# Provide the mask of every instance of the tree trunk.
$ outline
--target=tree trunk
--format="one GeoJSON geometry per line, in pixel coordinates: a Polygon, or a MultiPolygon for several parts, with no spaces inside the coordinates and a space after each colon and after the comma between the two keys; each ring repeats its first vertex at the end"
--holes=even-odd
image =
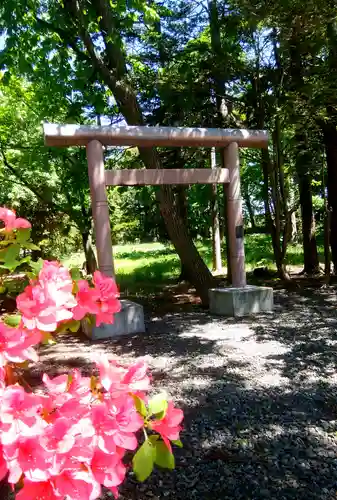
{"type": "Polygon", "coordinates": [[[250,222],[253,232],[255,232],[256,228],[255,217],[253,209],[247,189],[243,188],[243,194],[244,200],[248,213],[250,222]]]}
{"type": "MultiPolygon", "coordinates": [[[[188,230],[188,206],[186,192],[186,186],[177,186],[175,196],[176,194],[176,200],[181,217],[188,230]]],[[[185,281],[189,282],[189,275],[185,265],[181,261],[181,269],[179,277],[177,282],[181,282],[185,281]]]]}
{"type": "Polygon", "coordinates": [[[92,274],[96,271],[98,267],[96,258],[92,244],[91,236],[88,230],[87,232],[82,232],[82,239],[85,256],[86,262],[86,270],[88,274],[92,274]]]}
{"type": "Polygon", "coordinates": [[[163,186],[158,195],[160,204],[161,213],[165,221],[168,233],[181,260],[181,262],[189,282],[195,286],[197,292],[201,299],[203,305],[207,307],[209,303],[208,291],[213,285],[213,278],[208,268],[202,259],[188,233],[186,225],[182,219],[177,207],[174,203],[172,189],[167,186],[163,186]]]}
{"type": "Polygon", "coordinates": [[[326,153],[327,169],[327,180],[328,202],[328,209],[330,213],[330,237],[331,255],[334,274],[337,274],[337,193],[337,132],[335,123],[322,123],[322,129],[326,153]]]}
{"type": "Polygon", "coordinates": [[[291,215],[291,242],[295,242],[297,239],[298,230],[297,229],[297,224],[296,211],[293,211],[291,215]]]}
{"type": "Polygon", "coordinates": [[[286,266],[284,260],[287,240],[286,242],[287,227],[285,226],[284,236],[283,239],[284,243],[281,247],[281,242],[280,225],[274,223],[269,203],[269,179],[270,159],[268,150],[261,150],[261,161],[263,174],[264,188],[264,201],[266,221],[266,225],[271,235],[273,249],[275,262],[280,279],[287,281],[290,281],[290,276],[286,269],[286,266]]]}
{"type": "Polygon", "coordinates": [[[324,272],[325,276],[330,277],[331,273],[331,264],[330,243],[330,236],[331,218],[331,214],[329,209],[327,205],[327,203],[325,203],[324,224],[324,263],[325,261],[324,272]]]}
{"type": "Polygon", "coordinates": [[[304,259],[304,273],[311,275],[319,272],[319,264],[316,240],[315,231],[315,220],[313,211],[311,181],[311,177],[308,165],[304,165],[304,168],[299,167],[297,171],[298,175],[301,211],[302,219],[302,230],[304,259]]]}

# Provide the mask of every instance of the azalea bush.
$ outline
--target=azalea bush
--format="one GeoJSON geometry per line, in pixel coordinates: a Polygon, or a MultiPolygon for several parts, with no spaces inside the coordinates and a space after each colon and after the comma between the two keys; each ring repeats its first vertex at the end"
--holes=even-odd
{"type": "Polygon", "coordinates": [[[6,316],[0,322],[0,479],[7,478],[16,493],[17,500],[45,499],[93,500],[99,497],[102,485],[118,496],[118,486],[123,482],[129,465],[126,457],[133,451],[132,466],[137,478],[142,482],[150,475],[155,465],[170,469],[174,468],[173,444],[180,446],[179,436],[183,414],[161,393],[149,398],[150,380],[147,364],[141,360],[130,366],[125,366],[102,355],[96,360],[97,374],[84,378],[78,370],[52,378],[43,374],[43,386],[33,392],[23,375],[32,362],[39,361],[34,347],[40,343],[52,343],[59,332],[76,332],[84,320],[99,324],[113,322],[114,314],[120,310],[119,294],[114,280],[96,271],[91,282],[80,278],[78,271],[66,269],[61,263],[44,261],[31,262],[29,256],[23,254],[23,249],[30,250],[36,248],[30,240],[30,224],[26,219],[17,218],[14,212],[0,207],[0,216],[3,226],[0,230],[0,259],[1,279],[24,264],[30,268],[27,273],[30,283],[16,299],[19,314],[6,316]]]}

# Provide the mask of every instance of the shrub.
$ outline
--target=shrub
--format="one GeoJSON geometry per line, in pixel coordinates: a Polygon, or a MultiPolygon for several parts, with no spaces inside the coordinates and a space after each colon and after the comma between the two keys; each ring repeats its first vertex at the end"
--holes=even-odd
{"type": "Polygon", "coordinates": [[[29,251],[37,248],[30,240],[30,223],[24,219],[17,218],[14,212],[0,207],[0,219],[5,225],[0,231],[0,266],[3,276],[13,272],[24,263],[30,265],[29,284],[16,300],[19,314],[0,321],[0,479],[7,478],[17,492],[17,500],[40,499],[63,499],[68,496],[75,500],[93,500],[99,497],[102,484],[118,496],[118,487],[124,480],[127,468],[123,460],[127,452],[135,452],[132,462],[135,474],[141,482],[151,474],[155,464],[170,469],[175,466],[171,443],[181,446],[179,436],[183,414],[162,393],[149,398],[150,378],[147,365],[141,359],[130,366],[124,366],[103,356],[96,360],[98,376],[83,377],[78,370],[52,378],[43,374],[43,388],[37,393],[27,389],[21,372],[39,359],[34,347],[41,342],[48,343],[55,341],[53,336],[62,331],[76,332],[83,320],[100,323],[112,323],[116,312],[120,310],[119,294],[114,280],[96,271],[91,282],[80,279],[77,270],[69,270],[57,261],[32,262],[29,256],[22,257],[22,248],[29,251]]]}

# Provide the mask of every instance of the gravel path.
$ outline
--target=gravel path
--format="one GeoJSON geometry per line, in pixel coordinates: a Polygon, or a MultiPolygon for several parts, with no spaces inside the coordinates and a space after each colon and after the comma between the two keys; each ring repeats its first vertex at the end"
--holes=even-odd
{"type": "Polygon", "coordinates": [[[185,413],[185,429],[182,435],[184,449],[176,451],[176,470],[172,472],[157,471],[145,484],[138,484],[131,475],[121,490],[121,500],[165,499],[169,500],[312,499],[322,500],[336,498],[337,484],[337,442],[335,436],[337,429],[337,328],[336,293],[332,289],[289,294],[281,291],[276,293],[274,314],[239,320],[213,317],[199,310],[150,318],[146,335],[123,339],[117,343],[108,342],[92,344],[82,339],[68,339],[44,350],[40,368],[55,372],[71,366],[89,367],[90,356],[98,352],[108,351],[127,360],[146,355],[154,372],[155,384],[168,390],[185,413]]]}

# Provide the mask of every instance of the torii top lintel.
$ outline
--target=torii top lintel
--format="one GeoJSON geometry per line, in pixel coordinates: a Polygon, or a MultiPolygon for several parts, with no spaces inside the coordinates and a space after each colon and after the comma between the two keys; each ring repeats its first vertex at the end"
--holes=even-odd
{"type": "Polygon", "coordinates": [[[166,127],[128,126],[87,126],[72,124],[65,125],[45,123],[44,128],[45,145],[50,146],[84,146],[93,140],[99,140],[103,145],[120,146],[133,146],[148,147],[157,146],[216,147],[224,147],[233,142],[237,143],[239,147],[260,148],[266,148],[268,144],[268,132],[261,130],[204,128],[166,127]]]}

